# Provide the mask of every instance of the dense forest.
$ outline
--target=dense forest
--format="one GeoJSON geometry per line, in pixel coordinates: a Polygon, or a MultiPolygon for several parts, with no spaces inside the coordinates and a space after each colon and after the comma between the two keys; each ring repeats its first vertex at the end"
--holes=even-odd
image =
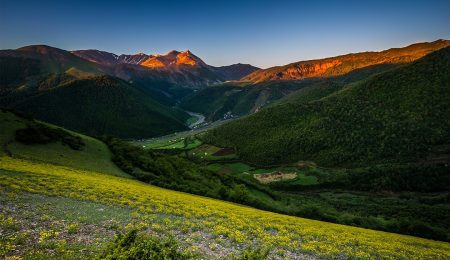
{"type": "Polygon", "coordinates": [[[227,113],[236,117],[254,113],[265,107],[271,106],[275,104],[289,102],[304,102],[318,99],[326,96],[341,89],[348,84],[355,82],[376,74],[401,66],[403,64],[380,64],[358,69],[344,75],[333,77],[304,79],[299,81],[272,81],[254,84],[244,83],[228,83],[216,86],[212,86],[198,91],[184,97],[180,105],[187,110],[198,112],[204,114],[211,121],[223,119],[227,113]]]}
{"type": "Polygon", "coordinates": [[[146,94],[123,80],[108,76],[100,76],[83,79],[74,79],[63,74],[54,74],[38,82],[36,91],[31,90],[26,94],[20,94],[10,93],[0,100],[3,106],[30,114],[39,119],[91,135],[109,134],[125,138],[136,137],[149,137],[165,133],[187,129],[185,123],[189,115],[180,110],[163,105],[152,99],[146,94]]]}

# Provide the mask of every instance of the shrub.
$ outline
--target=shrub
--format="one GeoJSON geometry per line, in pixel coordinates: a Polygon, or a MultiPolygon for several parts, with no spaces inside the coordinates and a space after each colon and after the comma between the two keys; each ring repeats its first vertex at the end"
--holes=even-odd
{"type": "Polygon", "coordinates": [[[233,186],[235,187],[231,190],[229,195],[230,199],[231,200],[235,202],[242,203],[249,202],[249,192],[245,185],[243,184],[239,184],[235,186],[233,186]]]}
{"type": "Polygon", "coordinates": [[[74,150],[81,150],[84,145],[82,139],[78,136],[73,135],[61,129],[57,128],[51,128],[43,125],[39,125],[32,125],[25,128],[16,130],[15,135],[15,140],[28,145],[33,144],[45,144],[53,142],[61,141],[62,144],[67,145],[74,150]]]}
{"type": "Polygon", "coordinates": [[[132,259],[136,260],[145,259],[190,259],[194,257],[194,254],[180,250],[177,241],[172,238],[161,238],[154,236],[150,236],[142,233],[138,234],[137,230],[132,230],[127,233],[118,235],[115,241],[112,242],[99,258],[100,259],[132,259]]]}
{"type": "Polygon", "coordinates": [[[260,248],[253,250],[249,250],[243,251],[242,255],[239,257],[234,258],[234,259],[239,260],[258,260],[267,259],[270,252],[270,250],[269,249],[265,249],[260,248]]]}

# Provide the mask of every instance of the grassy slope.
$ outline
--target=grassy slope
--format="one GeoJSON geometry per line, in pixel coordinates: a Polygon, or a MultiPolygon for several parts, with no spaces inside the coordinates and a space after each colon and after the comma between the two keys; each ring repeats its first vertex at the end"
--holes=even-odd
{"type": "Polygon", "coordinates": [[[301,160],[311,160],[323,165],[358,165],[376,162],[403,161],[415,161],[426,156],[435,146],[449,145],[450,113],[449,101],[450,93],[450,48],[444,48],[410,65],[395,69],[372,77],[357,84],[351,85],[335,94],[314,102],[304,103],[290,103],[269,108],[246,118],[237,120],[210,131],[206,139],[221,146],[236,147],[243,159],[262,164],[268,164],[301,160]]]}
{"type": "MultiPolygon", "coordinates": [[[[23,191],[51,196],[60,196],[114,206],[122,206],[134,210],[135,224],[144,230],[162,233],[174,233],[186,243],[192,245],[197,244],[200,251],[214,253],[214,250],[222,252],[239,245],[241,248],[254,247],[254,244],[273,248],[272,253],[289,257],[304,257],[309,254],[325,257],[348,257],[371,258],[383,257],[406,258],[449,258],[450,244],[441,242],[339,225],[270,213],[230,203],[163,189],[132,180],[81,170],[5,157],[0,157],[0,191],[13,199],[13,193],[21,195],[23,191]],[[206,250],[204,246],[205,237],[214,248],[206,250]],[[200,233],[203,238],[198,241],[195,237],[200,233]]],[[[64,226],[54,226],[52,232],[62,229],[62,233],[54,233],[48,240],[57,240],[68,228],[64,226]]],[[[59,252],[57,247],[55,251],[41,243],[40,252],[59,252]]],[[[0,239],[0,243],[14,244],[16,240],[5,241],[0,239]]],[[[66,247],[70,247],[74,240],[66,240],[66,247]]],[[[26,237],[21,241],[29,239],[26,234],[17,233],[26,237]]],[[[5,254],[15,254],[11,251],[5,254]]]]}
{"type": "MultiPolygon", "coordinates": [[[[110,241],[119,227],[126,226],[132,221],[131,210],[123,207],[92,202],[62,197],[52,197],[29,193],[15,192],[7,192],[3,190],[0,193],[0,203],[2,207],[0,214],[0,229],[3,233],[0,237],[0,255],[2,259],[7,255],[21,256],[25,259],[92,259],[104,250],[104,245],[110,241]]],[[[0,176],[6,171],[0,170],[0,176]]]]}
{"type": "Polygon", "coordinates": [[[123,137],[148,137],[170,132],[187,129],[184,123],[189,116],[185,113],[165,106],[153,100],[127,83],[119,79],[106,76],[97,77],[74,81],[40,93],[9,106],[17,110],[31,114],[38,119],[57,124],[67,128],[75,130],[92,135],[108,134],[123,137]]]}
{"type": "MultiPolygon", "coordinates": [[[[450,241],[450,234],[448,225],[450,209],[448,198],[448,176],[444,172],[449,169],[435,168],[417,168],[398,165],[399,168],[391,167],[363,169],[336,169],[317,167],[313,164],[303,162],[298,164],[285,165],[281,167],[260,168],[243,163],[233,154],[223,156],[210,156],[220,149],[210,145],[201,145],[186,152],[181,149],[177,151],[192,160],[208,164],[207,169],[225,176],[231,175],[239,179],[241,183],[249,184],[256,181],[252,174],[277,172],[290,173],[294,172],[298,174],[296,179],[280,182],[274,182],[260,188],[258,193],[248,186],[247,187],[253,197],[258,201],[244,201],[244,203],[258,208],[292,215],[343,224],[446,241],[450,241]],[[271,201],[263,200],[268,195],[272,197],[271,201]],[[350,196],[339,196],[344,193],[350,196]]],[[[157,142],[144,144],[152,150],[152,145],[169,147],[167,139],[164,143],[157,142]]],[[[221,197],[214,198],[236,201],[232,198],[221,197]]],[[[206,172],[201,174],[207,178],[210,175],[206,172]]],[[[175,149],[171,149],[170,154],[176,153],[175,149]]]]}
{"type": "Polygon", "coordinates": [[[0,136],[0,144],[2,147],[0,154],[4,154],[6,149],[15,157],[71,167],[77,169],[94,171],[107,173],[113,175],[125,177],[131,177],[119,169],[111,160],[112,155],[107,146],[98,140],[90,137],[71,132],[72,134],[80,136],[85,144],[81,151],[74,150],[64,145],[59,142],[55,142],[43,145],[39,144],[33,145],[28,145],[17,142],[14,139],[15,131],[26,127],[31,121],[18,117],[11,113],[0,111],[0,124],[2,130],[0,136]]]}

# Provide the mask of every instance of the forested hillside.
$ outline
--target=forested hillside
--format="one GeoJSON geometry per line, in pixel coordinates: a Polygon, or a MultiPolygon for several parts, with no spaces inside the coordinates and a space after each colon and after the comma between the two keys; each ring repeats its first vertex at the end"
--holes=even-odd
{"type": "Polygon", "coordinates": [[[210,131],[204,138],[208,141],[223,146],[236,148],[240,156],[246,160],[260,164],[274,164],[304,160],[310,160],[322,165],[335,166],[359,166],[387,162],[436,162],[448,160],[450,117],[450,48],[446,48],[431,54],[412,64],[371,77],[356,84],[350,85],[338,92],[320,100],[309,102],[293,102],[269,108],[246,118],[240,119],[210,131]]]}
{"type": "Polygon", "coordinates": [[[184,98],[181,104],[186,109],[205,114],[211,120],[240,116],[256,112],[284,97],[294,95],[297,91],[302,92],[298,98],[307,99],[323,97],[342,88],[349,83],[357,81],[378,73],[384,72],[414,61],[432,52],[449,45],[450,41],[440,40],[432,42],[420,43],[401,48],[395,48],[379,52],[366,52],[310,61],[303,61],[281,66],[255,71],[238,82],[231,82],[202,89],[184,98]]]}
{"type": "Polygon", "coordinates": [[[189,116],[182,111],[165,106],[155,101],[123,80],[108,76],[100,76],[77,80],[71,80],[55,87],[36,92],[32,92],[27,95],[22,94],[10,95],[1,100],[2,105],[32,115],[38,119],[60,125],[64,127],[92,135],[111,135],[128,138],[133,137],[149,137],[165,133],[187,129],[185,122],[189,116]]]}
{"type": "Polygon", "coordinates": [[[313,78],[294,81],[271,81],[253,84],[246,82],[232,82],[203,89],[185,97],[181,102],[181,106],[186,109],[204,114],[211,120],[218,120],[224,118],[242,116],[256,112],[263,108],[279,102],[287,102],[290,100],[314,100],[328,95],[343,88],[347,84],[361,80],[375,74],[387,71],[394,68],[401,66],[401,64],[381,64],[355,70],[342,76],[325,78],[313,78]]]}

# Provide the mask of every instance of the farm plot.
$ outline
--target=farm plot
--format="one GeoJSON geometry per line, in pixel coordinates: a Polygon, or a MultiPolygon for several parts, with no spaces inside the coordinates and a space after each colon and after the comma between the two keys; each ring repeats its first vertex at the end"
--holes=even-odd
{"type": "Polygon", "coordinates": [[[234,153],[233,149],[227,148],[222,148],[215,146],[207,144],[203,144],[198,147],[187,152],[188,157],[189,157],[205,161],[211,161],[230,160],[237,159],[237,155],[234,153]]]}

